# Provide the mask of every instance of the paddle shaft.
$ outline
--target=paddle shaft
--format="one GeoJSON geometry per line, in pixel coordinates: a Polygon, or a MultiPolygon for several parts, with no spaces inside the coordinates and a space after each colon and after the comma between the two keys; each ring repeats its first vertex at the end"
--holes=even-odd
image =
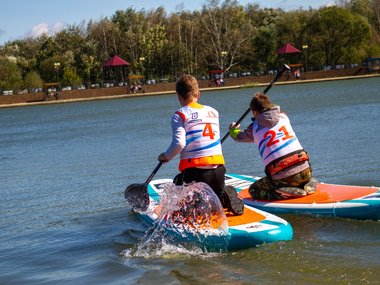
{"type": "Polygon", "coordinates": [[[146,188],[148,184],[149,184],[160,168],[162,166],[163,162],[164,161],[159,161],[159,162],[155,168],[147,179],[144,184],[145,189],[146,188]]]}
{"type": "MultiPolygon", "coordinates": [[[[278,80],[283,74],[285,71],[289,71],[290,69],[290,67],[288,65],[284,64],[283,68],[269,84],[262,93],[266,94],[278,80]]],[[[235,126],[240,124],[245,117],[251,112],[250,108],[248,108],[245,112],[238,120],[235,124],[235,126]]],[[[221,138],[221,143],[222,143],[228,138],[229,134],[229,132],[228,131],[222,139],[221,138]]]]}

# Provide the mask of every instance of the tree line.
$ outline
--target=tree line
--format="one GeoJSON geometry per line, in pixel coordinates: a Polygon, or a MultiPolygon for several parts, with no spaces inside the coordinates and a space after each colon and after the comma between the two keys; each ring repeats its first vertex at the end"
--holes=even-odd
{"type": "Polygon", "coordinates": [[[152,10],[137,10],[130,8],[115,11],[112,16],[71,25],[51,36],[45,34],[35,38],[28,37],[18,40],[8,42],[0,46],[0,90],[17,90],[41,87],[43,82],[62,81],[63,85],[77,86],[104,82],[102,65],[111,56],[116,54],[130,63],[128,69],[130,75],[142,75],[147,79],[158,79],[163,78],[174,80],[180,73],[190,73],[200,77],[207,74],[209,69],[220,69],[230,73],[249,71],[263,73],[277,69],[285,61],[294,60],[316,70],[324,66],[348,65],[354,63],[361,63],[366,57],[380,57],[380,0],[363,0],[339,1],[333,6],[285,11],[281,9],[263,8],[256,4],[241,5],[235,0],[208,0],[203,6],[201,10],[189,11],[182,10],[168,14],[163,7],[152,10]],[[295,60],[278,55],[274,52],[286,43],[290,43],[302,51],[295,60]]]}

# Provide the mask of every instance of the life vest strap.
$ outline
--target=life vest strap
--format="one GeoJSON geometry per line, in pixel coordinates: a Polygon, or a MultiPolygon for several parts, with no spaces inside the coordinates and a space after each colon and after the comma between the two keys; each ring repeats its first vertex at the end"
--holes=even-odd
{"type": "Polygon", "coordinates": [[[225,163],[223,155],[212,155],[214,156],[210,156],[197,158],[184,159],[180,160],[179,167],[179,171],[181,172],[186,169],[189,168],[195,167],[199,167],[211,165],[224,165],[225,163]]]}
{"type": "Polygon", "coordinates": [[[265,170],[266,174],[272,176],[277,173],[283,170],[292,166],[300,163],[304,161],[308,161],[309,159],[307,152],[303,150],[300,150],[293,152],[283,157],[281,157],[271,162],[266,166],[265,170]]]}

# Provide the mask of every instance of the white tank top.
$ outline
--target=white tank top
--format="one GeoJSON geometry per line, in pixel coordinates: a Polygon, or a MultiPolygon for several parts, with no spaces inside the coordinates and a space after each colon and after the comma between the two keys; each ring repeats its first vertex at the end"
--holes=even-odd
{"type": "Polygon", "coordinates": [[[253,126],[253,131],[254,141],[258,148],[260,155],[264,162],[265,167],[272,161],[276,159],[284,156],[295,151],[303,149],[297,137],[290,124],[289,118],[283,113],[281,113],[279,122],[274,127],[270,128],[264,127],[258,124],[255,119],[253,126]]]}
{"type": "Polygon", "coordinates": [[[181,151],[180,160],[185,159],[218,155],[222,155],[222,150],[220,140],[219,113],[213,108],[208,106],[197,104],[190,106],[188,105],[181,108],[176,112],[183,119],[186,133],[186,147],[181,151]]]}

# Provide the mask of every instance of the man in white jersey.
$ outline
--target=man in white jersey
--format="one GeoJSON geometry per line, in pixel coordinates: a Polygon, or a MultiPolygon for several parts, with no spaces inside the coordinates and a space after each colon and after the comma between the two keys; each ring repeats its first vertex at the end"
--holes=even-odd
{"type": "Polygon", "coordinates": [[[316,181],[312,176],[312,169],[310,165],[308,155],[301,145],[290,123],[289,119],[285,113],[280,112],[280,107],[273,104],[266,95],[262,93],[257,93],[251,101],[250,108],[254,117],[253,122],[243,131],[239,130],[239,125],[235,126],[235,122],[230,124],[229,132],[231,137],[238,142],[254,142],[257,146],[261,157],[264,163],[266,176],[253,183],[248,190],[254,199],[263,200],[271,200],[305,196],[314,192],[316,185],[316,181]]]}
{"type": "Polygon", "coordinates": [[[200,93],[197,80],[193,76],[185,74],[180,77],[176,83],[176,91],[181,108],[177,110],[171,119],[172,133],[172,141],[167,150],[158,156],[158,161],[168,162],[180,153],[179,169],[180,173],[173,181],[178,185],[185,183],[198,182],[203,182],[209,185],[219,198],[223,207],[229,210],[235,215],[239,215],[243,214],[244,206],[233,187],[225,187],[225,176],[226,170],[224,166],[225,165],[220,139],[219,115],[218,111],[209,106],[199,104],[200,93]]]}

